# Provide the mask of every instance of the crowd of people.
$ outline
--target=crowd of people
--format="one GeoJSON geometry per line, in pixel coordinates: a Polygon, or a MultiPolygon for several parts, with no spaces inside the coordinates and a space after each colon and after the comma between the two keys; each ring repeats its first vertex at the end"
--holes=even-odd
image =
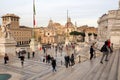
{"type": "MultiPolygon", "coordinates": [[[[103,60],[105,56],[105,61],[108,61],[108,55],[113,52],[113,43],[110,42],[110,40],[106,40],[104,43],[104,44],[99,51],[103,53],[102,57],[100,61],[101,64],[103,64],[103,60]]],[[[93,43],[90,48],[90,59],[91,61],[93,57],[96,57],[96,54],[95,49],[97,49],[95,46],[96,43],[93,43]]]]}
{"type": "Polygon", "coordinates": [[[73,66],[75,64],[74,55],[75,54],[71,54],[71,57],[68,55],[64,57],[65,61],[65,65],[67,69],[69,66],[73,66]]]}
{"type": "MultiPolygon", "coordinates": [[[[103,60],[105,56],[105,61],[108,61],[108,57],[109,53],[112,53],[113,51],[113,44],[109,41],[111,40],[106,40],[108,41],[105,41],[103,46],[102,46],[100,50],[103,54],[101,58],[100,63],[103,64],[103,60]]],[[[54,71],[58,71],[56,70],[57,62],[56,64],[56,59],[54,57],[56,56],[52,57],[54,56],[50,54],[47,54],[47,48],[45,47],[42,48],[44,55],[45,53],[44,59],[43,57],[43,62],[45,62],[49,64],[51,64],[53,73],[54,71]]],[[[25,54],[27,54],[27,57],[28,59],[36,57],[35,56],[35,52],[32,52],[32,56],[30,52],[22,51],[20,51],[16,53],[18,58],[19,58],[21,62],[21,66],[24,66],[25,54]]],[[[64,64],[67,69],[69,67],[75,65],[75,58],[74,54],[75,56],[74,51],[71,55],[69,54],[70,55],[66,54],[64,57],[64,64]]],[[[90,60],[91,60],[96,57],[96,49],[95,44],[97,43],[93,43],[90,47],[90,60]]],[[[54,46],[52,47],[54,48],[56,55],[58,51],[62,53],[64,47],[60,45],[58,46],[54,46]]],[[[75,47],[72,43],[71,45],[67,45],[65,46],[65,50],[68,51],[70,47],[72,50],[75,50],[75,47]]],[[[7,63],[9,60],[9,58],[7,54],[5,54],[4,59],[4,64],[8,64],[7,63]]]]}

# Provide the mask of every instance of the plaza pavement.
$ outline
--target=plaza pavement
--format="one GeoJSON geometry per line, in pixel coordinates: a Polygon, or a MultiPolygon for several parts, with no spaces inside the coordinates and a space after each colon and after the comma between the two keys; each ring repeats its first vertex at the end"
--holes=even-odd
{"type": "MultiPolygon", "coordinates": [[[[9,56],[10,60],[9,60],[8,64],[4,65],[4,62],[3,57],[0,57],[0,72],[1,74],[6,73],[10,74],[13,76],[9,79],[12,80],[30,80],[30,79],[32,80],[33,78],[37,78],[37,76],[43,76],[52,72],[52,69],[51,64],[50,64],[43,62],[42,61],[42,57],[46,55],[46,54],[43,53],[43,51],[40,51],[36,52],[34,59],[33,57],[32,59],[32,55],[30,59],[27,59],[27,55],[24,56],[26,57],[25,60],[23,68],[21,65],[21,62],[19,58],[16,56],[9,56]]],[[[60,61],[62,60],[64,62],[65,51],[62,52],[62,56],[61,54],[58,50],[57,54],[57,58],[56,55],[54,48],[50,49],[48,49],[47,52],[47,54],[52,54],[53,58],[54,56],[57,61],[57,69],[61,69],[61,68],[65,66],[60,64],[62,63],[60,61]]]]}
{"type": "MultiPolygon", "coordinates": [[[[42,56],[46,55],[42,53],[44,52],[38,52],[35,54],[35,58],[33,58],[27,59],[27,55],[26,57],[24,65],[24,67],[21,66],[21,64],[20,59],[19,59],[16,57],[10,57],[10,60],[7,65],[4,65],[3,62],[3,58],[0,58],[0,73],[3,73],[1,74],[6,73],[10,74],[13,76],[9,79],[12,80],[48,80],[50,79],[47,79],[47,77],[53,75],[51,76],[56,75],[56,73],[60,75],[58,76],[62,76],[60,77],[67,75],[71,73],[71,68],[67,69],[65,68],[64,63],[64,55],[66,55],[66,52],[64,48],[63,52],[61,57],[61,53],[59,52],[57,52],[57,57],[56,57],[56,53],[54,51],[56,50],[52,49],[50,50],[49,48],[47,51],[47,54],[53,54],[51,55],[55,57],[57,61],[57,72],[55,73],[52,72],[52,68],[50,64],[44,63],[42,61],[41,56],[42,56]],[[60,60],[61,62],[61,59],[63,62],[62,66],[60,60]],[[64,71],[64,75],[63,73],[64,71]]],[[[83,48],[82,52],[81,49],[78,45],[78,49],[76,51],[77,56],[80,52],[83,55],[84,54],[88,56],[89,55],[88,52],[84,52],[89,50],[89,47],[87,46],[83,47],[83,48]]],[[[58,80],[58,79],[57,77],[52,77],[54,78],[50,80],[57,80],[58,80]]],[[[74,52],[71,48],[69,51],[70,54],[74,52]]],[[[74,65],[77,67],[79,67],[79,64],[76,64],[78,65],[74,65]]],[[[73,80],[75,79],[71,79],[69,80],[73,80]]],[[[63,79],[59,79],[59,80],[61,80],[63,79]]],[[[74,69],[73,70],[74,72],[74,69]]]]}

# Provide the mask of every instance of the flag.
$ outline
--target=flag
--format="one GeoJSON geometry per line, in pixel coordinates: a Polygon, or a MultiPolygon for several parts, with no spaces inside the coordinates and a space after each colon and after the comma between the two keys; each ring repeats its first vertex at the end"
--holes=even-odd
{"type": "Polygon", "coordinates": [[[36,25],[35,14],[36,16],[35,4],[35,0],[33,0],[33,24],[34,28],[36,25]]]}

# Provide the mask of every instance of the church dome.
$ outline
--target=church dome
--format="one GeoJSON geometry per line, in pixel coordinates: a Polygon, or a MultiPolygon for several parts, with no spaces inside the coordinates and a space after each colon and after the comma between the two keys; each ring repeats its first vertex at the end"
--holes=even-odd
{"type": "Polygon", "coordinates": [[[67,22],[65,25],[65,27],[73,27],[74,26],[72,22],[67,22]]]}
{"type": "Polygon", "coordinates": [[[74,26],[72,22],[71,23],[71,18],[67,18],[67,24],[66,22],[65,27],[73,27],[74,26]]]}

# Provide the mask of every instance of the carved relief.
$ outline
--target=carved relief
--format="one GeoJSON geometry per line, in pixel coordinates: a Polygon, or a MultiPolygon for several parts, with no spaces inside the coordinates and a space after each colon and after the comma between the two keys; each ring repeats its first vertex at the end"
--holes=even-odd
{"type": "Polygon", "coordinates": [[[109,15],[115,15],[116,12],[112,10],[113,11],[109,11],[109,15]]]}

